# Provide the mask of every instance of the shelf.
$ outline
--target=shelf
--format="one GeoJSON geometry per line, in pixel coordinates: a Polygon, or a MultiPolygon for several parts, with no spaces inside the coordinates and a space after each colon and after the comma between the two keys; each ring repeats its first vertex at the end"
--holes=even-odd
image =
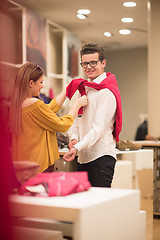
{"type": "Polygon", "coordinates": [[[7,62],[13,64],[21,64],[22,62],[22,27],[23,9],[16,5],[8,1],[7,2],[5,8],[0,8],[1,23],[0,25],[1,31],[4,34],[1,34],[1,38],[0,53],[1,51],[0,57],[0,61],[7,62]]]}

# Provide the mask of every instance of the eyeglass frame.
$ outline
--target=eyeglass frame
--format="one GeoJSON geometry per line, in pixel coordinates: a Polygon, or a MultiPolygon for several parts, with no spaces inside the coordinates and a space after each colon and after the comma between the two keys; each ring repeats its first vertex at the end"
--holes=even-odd
{"type": "Polygon", "coordinates": [[[85,62],[81,62],[80,64],[82,68],[87,68],[89,63],[90,67],[96,67],[98,62],[102,60],[91,60],[93,61],[85,62]],[[95,62],[97,64],[95,66],[91,66],[91,62],[95,62]],[[86,67],[83,67],[82,65],[83,63],[87,64],[86,67]]]}

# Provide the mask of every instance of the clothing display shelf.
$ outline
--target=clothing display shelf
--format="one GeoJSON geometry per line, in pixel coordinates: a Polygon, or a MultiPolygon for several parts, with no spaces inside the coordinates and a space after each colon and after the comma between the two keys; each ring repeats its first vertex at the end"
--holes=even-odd
{"type": "Polygon", "coordinates": [[[47,80],[48,88],[49,88],[53,89],[54,93],[56,97],[62,90],[66,84],[67,74],[67,55],[66,34],[66,30],[58,25],[49,20],[46,21],[47,39],[46,41],[47,45],[47,80]]]}
{"type": "Polygon", "coordinates": [[[153,149],[154,154],[153,155],[153,216],[156,217],[160,218],[160,141],[136,141],[136,143],[140,143],[141,144],[143,149],[153,149]]]}

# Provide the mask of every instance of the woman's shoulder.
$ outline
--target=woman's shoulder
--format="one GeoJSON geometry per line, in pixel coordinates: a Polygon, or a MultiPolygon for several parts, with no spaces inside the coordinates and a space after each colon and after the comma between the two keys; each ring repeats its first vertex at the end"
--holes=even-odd
{"type": "Polygon", "coordinates": [[[38,101],[39,101],[39,99],[34,97],[35,98],[26,98],[22,104],[22,108],[25,108],[30,106],[38,101]]]}

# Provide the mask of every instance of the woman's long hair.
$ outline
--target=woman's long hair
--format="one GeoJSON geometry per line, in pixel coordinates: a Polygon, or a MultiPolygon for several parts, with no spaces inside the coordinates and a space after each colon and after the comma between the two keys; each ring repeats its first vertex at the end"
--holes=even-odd
{"type": "Polygon", "coordinates": [[[20,67],[16,76],[13,88],[10,105],[10,115],[9,119],[11,132],[16,136],[18,136],[20,132],[21,126],[21,120],[22,104],[26,97],[27,97],[29,89],[29,81],[32,80],[35,82],[44,74],[44,72],[40,66],[30,62],[28,63],[26,63],[20,67]]]}

